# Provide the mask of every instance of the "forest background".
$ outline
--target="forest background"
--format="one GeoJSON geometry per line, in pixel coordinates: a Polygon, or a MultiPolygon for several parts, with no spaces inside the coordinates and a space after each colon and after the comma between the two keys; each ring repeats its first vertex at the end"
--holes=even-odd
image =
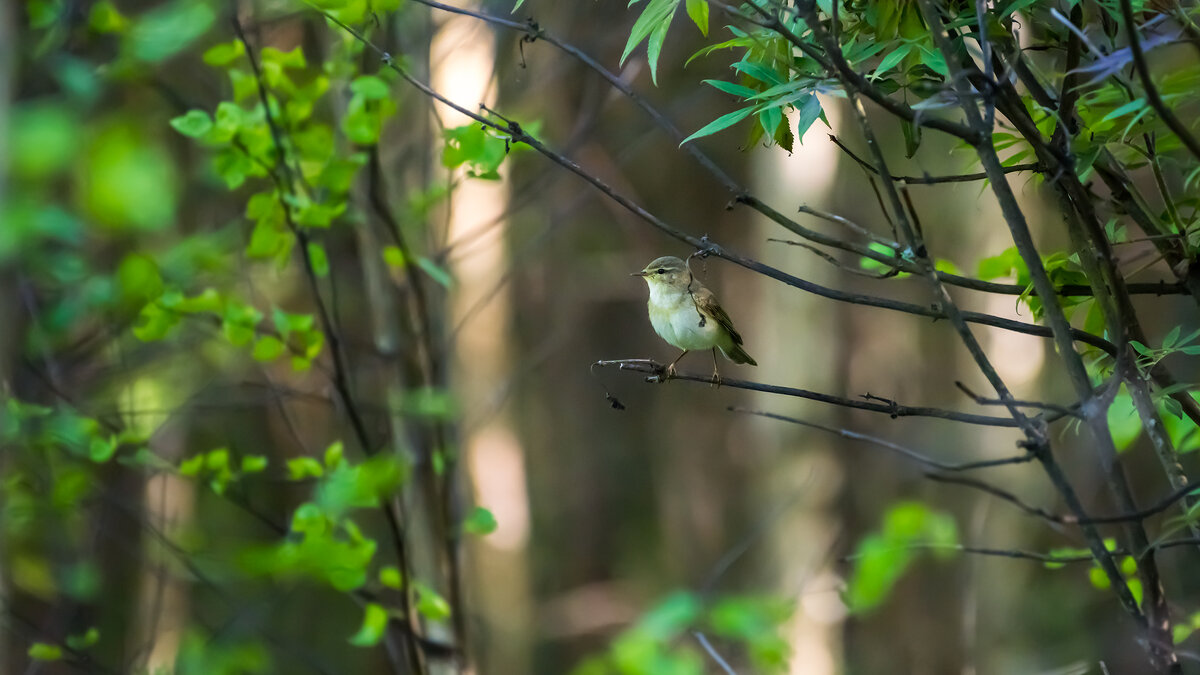
{"type": "Polygon", "coordinates": [[[1192,494],[1200,408],[1192,394],[1200,352],[1196,111],[1200,80],[1195,3],[1166,0],[819,0],[454,3],[429,0],[23,1],[0,6],[0,560],[3,672],[48,673],[1054,673],[1200,672],[1197,503],[1192,494]],[[662,370],[678,353],[652,333],[638,270],[659,255],[678,255],[723,302],[759,367],[722,364],[722,386],[710,386],[706,353],[687,356],[674,379],[662,370]]]}

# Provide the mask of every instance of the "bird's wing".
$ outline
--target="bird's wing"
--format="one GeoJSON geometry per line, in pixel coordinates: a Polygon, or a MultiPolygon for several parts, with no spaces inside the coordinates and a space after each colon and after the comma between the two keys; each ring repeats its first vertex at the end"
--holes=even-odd
{"type": "Polygon", "coordinates": [[[735,329],[731,319],[719,304],[714,295],[710,290],[696,283],[696,288],[691,291],[692,296],[701,315],[715,321],[729,333],[735,344],[742,345],[743,341],[741,336],[735,329]]]}

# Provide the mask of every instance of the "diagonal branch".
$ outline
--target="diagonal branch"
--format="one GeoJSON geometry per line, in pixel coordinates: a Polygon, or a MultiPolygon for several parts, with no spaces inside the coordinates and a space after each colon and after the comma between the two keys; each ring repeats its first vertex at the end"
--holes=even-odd
{"type": "MultiPolygon", "coordinates": [[[[836,396],[803,389],[773,385],[722,377],[718,384],[722,386],[807,399],[844,407],[890,415],[893,419],[901,417],[925,417],[945,419],[970,424],[999,427],[1017,427],[1016,421],[1006,417],[997,417],[958,412],[939,408],[906,406],[893,402],[886,404],[836,396]]],[[[614,367],[620,370],[637,372],[652,375],[646,380],[653,382],[666,382],[673,379],[709,384],[714,383],[711,375],[707,376],[679,373],[668,377],[665,366],[649,359],[599,360],[592,365],[602,367],[614,367]]]]}
{"type": "Polygon", "coordinates": [[[1027,463],[1033,459],[1033,455],[1029,454],[989,460],[952,464],[933,459],[914,450],[887,440],[846,429],[828,426],[787,416],[735,407],[728,407],[729,411],[749,414],[821,430],[852,440],[862,441],[891,451],[925,466],[944,471],[955,472],[1006,465],[1027,463]]]}
{"type": "Polygon", "coordinates": [[[1147,101],[1165,123],[1196,159],[1200,160],[1200,143],[1174,113],[1164,102],[1152,79],[1142,46],[1130,0],[1119,0],[1135,68],[1146,94],[1147,101]]]}

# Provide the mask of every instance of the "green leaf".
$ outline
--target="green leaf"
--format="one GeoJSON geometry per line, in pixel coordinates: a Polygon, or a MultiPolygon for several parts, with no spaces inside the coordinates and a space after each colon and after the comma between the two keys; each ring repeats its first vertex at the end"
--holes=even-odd
{"type": "Polygon", "coordinates": [[[137,339],[144,342],[152,342],[162,340],[169,334],[170,330],[178,324],[179,316],[162,308],[156,303],[152,302],[144,306],[138,316],[137,320],[132,328],[132,332],[137,339]]]}
{"type": "Polygon", "coordinates": [[[213,123],[211,118],[207,112],[200,110],[191,110],[185,114],[174,118],[170,120],[170,125],[180,133],[188,137],[197,138],[205,135],[212,129],[213,123]]]}
{"type": "Polygon", "coordinates": [[[818,98],[814,95],[810,95],[799,107],[799,114],[797,122],[796,138],[803,144],[803,140],[804,136],[815,121],[821,117],[822,113],[822,107],[818,98]]]}
{"type": "Polygon", "coordinates": [[[192,457],[182,462],[179,468],[179,473],[184,476],[191,477],[198,476],[205,464],[205,456],[201,454],[192,457]]]}
{"type": "Polygon", "coordinates": [[[1101,123],[1124,116],[1147,107],[1146,101],[1142,96],[1115,109],[1100,119],[1101,123]]]}
{"type": "Polygon", "coordinates": [[[387,612],[381,605],[374,603],[368,603],[365,608],[364,619],[359,631],[349,639],[350,644],[360,647],[368,647],[376,645],[382,638],[386,629],[388,618],[387,612]]]}
{"type": "Polygon", "coordinates": [[[384,566],[379,573],[379,581],[383,586],[397,590],[403,589],[403,576],[400,570],[394,566],[384,566]]]}
{"type": "Polygon", "coordinates": [[[127,41],[123,46],[138,60],[149,62],[162,61],[184,50],[194,41],[205,34],[216,20],[216,13],[206,0],[179,0],[174,2],[159,5],[142,14],[129,31],[127,41]]]}
{"type": "Polygon", "coordinates": [[[100,33],[118,33],[126,31],[130,23],[109,0],[102,0],[93,5],[89,16],[89,27],[100,33]]]}
{"type": "Polygon", "coordinates": [[[686,0],[686,9],[687,13],[704,37],[708,37],[710,12],[709,6],[707,0],[686,0]]]}
{"type": "Polygon", "coordinates": [[[1138,438],[1142,431],[1142,424],[1131,397],[1123,383],[1107,412],[1107,422],[1118,452],[1122,452],[1129,448],[1138,438]]]}
{"type": "Polygon", "coordinates": [[[21,176],[36,179],[47,179],[69,167],[78,155],[83,128],[76,114],[65,105],[24,103],[13,106],[6,138],[9,144],[8,151],[14,172],[21,176]]]}
{"type": "Polygon", "coordinates": [[[770,107],[758,114],[759,121],[765,133],[768,137],[773,137],[777,129],[783,118],[781,110],[777,107],[770,107]]]}
{"type": "Polygon", "coordinates": [[[114,438],[105,439],[98,436],[92,438],[89,447],[88,455],[93,462],[100,463],[104,463],[110,460],[116,452],[118,444],[114,438]]]}
{"type": "Polygon", "coordinates": [[[312,266],[314,272],[318,277],[323,278],[328,276],[330,270],[329,263],[324,247],[317,243],[308,243],[307,250],[312,266]]]}
{"type": "Polygon", "coordinates": [[[1181,325],[1174,325],[1163,338],[1162,345],[1163,349],[1170,349],[1175,346],[1179,339],[1181,331],[1181,325]]]}
{"type": "Polygon", "coordinates": [[[657,86],[657,66],[663,44],[671,22],[667,20],[657,26],[654,31],[650,34],[647,46],[647,59],[650,69],[653,83],[657,86]]]}
{"type": "Polygon", "coordinates": [[[382,78],[372,75],[363,75],[354,79],[350,84],[350,88],[353,93],[362,97],[367,100],[377,100],[389,98],[390,95],[389,86],[382,78]]]}
{"type": "Polygon", "coordinates": [[[934,266],[935,270],[941,272],[961,276],[961,272],[955,263],[947,259],[937,259],[934,266]]]}
{"type": "MultiPolygon", "coordinates": [[[[862,257],[859,264],[862,269],[880,274],[893,270],[893,266],[887,264],[873,258],[862,257]]],[[[873,242],[868,246],[873,251],[887,255],[891,257],[898,258],[897,252],[886,245],[878,242],[873,242]]]]}
{"type": "Polygon", "coordinates": [[[678,7],[680,0],[650,0],[646,7],[635,23],[620,59],[621,66],[635,48],[645,40],[662,25],[669,25],[678,7]]]}
{"type": "Polygon", "coordinates": [[[451,609],[449,603],[429,586],[420,582],[415,582],[414,586],[417,593],[417,601],[416,608],[421,615],[432,621],[442,621],[448,619],[451,615],[451,609]]]}
{"type": "MultiPolygon", "coordinates": [[[[331,466],[326,464],[325,475],[316,492],[315,501],[330,517],[338,517],[351,509],[375,507],[383,500],[393,496],[406,481],[411,471],[406,461],[399,455],[380,453],[359,464],[336,463],[331,466]]],[[[326,456],[327,461],[334,458],[326,456]]]]}
{"type": "Polygon", "coordinates": [[[900,502],[889,510],[879,531],[868,535],[861,540],[853,557],[854,565],[845,593],[845,600],[852,612],[861,613],[876,608],[887,598],[891,590],[920,552],[928,550],[935,554],[952,555],[956,552],[957,536],[954,519],[947,514],[937,512],[918,502],[900,502]]]}
{"type": "Polygon", "coordinates": [[[448,288],[453,284],[453,279],[448,271],[441,267],[431,260],[423,256],[419,256],[416,261],[417,266],[441,286],[448,288]]]}
{"type": "Polygon", "coordinates": [[[723,92],[737,96],[743,99],[747,99],[754,97],[759,93],[756,90],[737,84],[721,80],[706,79],[702,82],[707,84],[723,92]]]}
{"type": "Polygon", "coordinates": [[[296,45],[292,50],[285,52],[273,47],[265,47],[261,53],[261,59],[264,64],[272,64],[277,65],[283,68],[296,69],[304,69],[308,66],[301,47],[296,45]]]}
{"type": "Polygon", "coordinates": [[[247,455],[242,458],[241,465],[241,472],[246,474],[259,473],[265,470],[268,466],[268,461],[267,457],[260,455],[247,455]]]}
{"type": "Polygon", "coordinates": [[[122,259],[115,276],[121,300],[132,308],[139,307],[161,295],[163,291],[163,280],[158,266],[151,257],[140,253],[131,253],[122,259]]]}
{"type": "Polygon", "coordinates": [[[877,79],[892,68],[898,65],[911,53],[915,46],[913,43],[905,43],[885,56],[883,58],[872,74],[870,79],[877,79]]]}
{"type": "Polygon", "coordinates": [[[315,478],[319,478],[324,475],[324,468],[321,463],[311,457],[297,457],[287,461],[289,477],[293,480],[302,480],[310,477],[315,478]]]}
{"type": "Polygon", "coordinates": [[[344,444],[340,441],[335,441],[327,448],[324,454],[324,465],[329,469],[334,469],[344,463],[344,444]]]}
{"type": "Polygon", "coordinates": [[[36,661],[52,661],[61,660],[63,653],[61,646],[39,642],[35,642],[29,648],[27,653],[30,658],[36,661]]]}
{"type": "Polygon", "coordinates": [[[239,40],[234,40],[229,42],[217,44],[205,51],[202,57],[203,61],[207,64],[216,67],[224,67],[231,64],[245,53],[245,49],[243,43],[239,40]]]}
{"type": "Polygon", "coordinates": [[[256,341],[253,348],[252,356],[257,361],[270,361],[275,359],[285,353],[286,347],[283,342],[272,336],[263,336],[256,341]]]}
{"type": "Polygon", "coordinates": [[[384,260],[387,265],[394,268],[399,269],[403,268],[406,264],[406,260],[402,250],[395,246],[390,245],[384,247],[382,254],[384,260]]]}
{"type": "Polygon", "coordinates": [[[86,149],[75,158],[76,170],[72,193],[88,217],[96,221],[94,225],[117,231],[155,231],[174,225],[177,194],[177,163],[161,144],[131,119],[99,129],[91,128],[86,149]]]}
{"type": "Polygon", "coordinates": [[[754,61],[743,60],[730,65],[733,69],[754,78],[771,86],[777,86],[785,83],[785,79],[770,65],[754,61]]]}
{"type": "Polygon", "coordinates": [[[1026,269],[1016,248],[1011,247],[1000,254],[985,258],[978,263],[977,276],[985,281],[1010,276],[1015,272],[1020,273],[1026,269]]]}
{"type": "Polygon", "coordinates": [[[689,141],[711,135],[727,128],[739,122],[747,117],[754,112],[756,106],[751,106],[727,114],[720,117],[702,128],[685,139],[680,144],[681,146],[689,141]]]}
{"type": "Polygon", "coordinates": [[[486,535],[495,531],[498,524],[492,512],[485,508],[476,506],[472,511],[464,520],[462,524],[462,529],[466,534],[482,535],[486,535]]]}
{"type": "Polygon", "coordinates": [[[670,595],[639,620],[637,628],[656,640],[665,641],[675,638],[700,617],[702,603],[695,594],[680,590],[670,595]]]}
{"type": "Polygon", "coordinates": [[[940,51],[924,46],[920,46],[920,58],[922,63],[938,74],[944,77],[949,77],[949,70],[944,57],[940,51]]]}
{"type": "Polygon", "coordinates": [[[997,16],[1001,18],[1009,16],[1040,1],[1041,0],[1012,0],[1008,4],[999,9],[997,16]]]}
{"type": "Polygon", "coordinates": [[[100,636],[99,628],[94,627],[89,627],[85,633],[68,635],[66,639],[66,644],[71,648],[75,650],[82,650],[92,646],[98,643],[100,636]]]}

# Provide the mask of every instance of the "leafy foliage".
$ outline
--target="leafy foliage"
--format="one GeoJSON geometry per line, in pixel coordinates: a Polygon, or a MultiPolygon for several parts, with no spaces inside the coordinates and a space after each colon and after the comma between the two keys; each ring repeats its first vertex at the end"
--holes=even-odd
{"type": "Polygon", "coordinates": [[[780,672],[786,667],[789,655],[788,644],[779,633],[781,626],[792,614],[790,604],[776,599],[744,596],[731,596],[718,599],[707,606],[701,597],[689,592],[677,592],[664,599],[615,640],[607,654],[590,658],[581,663],[572,671],[573,675],[647,675],[663,673],[687,675],[705,672],[704,659],[697,644],[687,634],[701,632],[719,638],[731,645],[745,650],[757,672],[780,672]]]}
{"type": "Polygon", "coordinates": [[[851,612],[868,612],[883,603],[901,577],[924,550],[939,558],[953,556],[957,550],[957,530],[952,516],[932,510],[919,502],[901,502],[892,506],[885,515],[880,531],[865,536],[859,543],[853,556],[854,566],[845,591],[845,601],[851,612]]]}

